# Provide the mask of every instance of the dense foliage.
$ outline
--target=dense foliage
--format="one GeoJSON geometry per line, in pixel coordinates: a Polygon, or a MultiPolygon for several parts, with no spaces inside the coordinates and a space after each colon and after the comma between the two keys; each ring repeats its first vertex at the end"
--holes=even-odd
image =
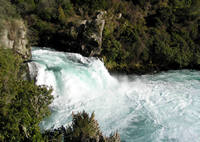
{"type": "Polygon", "coordinates": [[[136,72],[143,73],[156,70],[178,69],[185,68],[192,68],[199,69],[200,65],[199,59],[200,55],[200,48],[199,44],[200,34],[200,10],[199,12],[200,2],[197,0],[175,0],[159,0],[141,1],[134,0],[121,3],[116,12],[120,12],[125,17],[118,20],[113,19],[109,21],[104,33],[103,53],[107,66],[111,69],[130,72],[136,72]]]}
{"type": "Polygon", "coordinates": [[[145,73],[156,70],[176,69],[185,68],[191,68],[200,69],[200,49],[199,44],[200,34],[200,4],[199,0],[148,0],[150,1],[141,0],[69,0],[10,0],[16,6],[18,11],[28,23],[30,31],[31,42],[35,45],[52,47],[61,50],[70,49],[73,42],[78,42],[74,39],[74,35],[71,31],[71,26],[79,23],[84,19],[91,19],[97,10],[107,10],[107,15],[105,16],[106,24],[103,36],[103,47],[102,56],[108,69],[116,71],[145,73]]]}
{"type": "Polygon", "coordinates": [[[56,129],[52,131],[46,131],[45,136],[49,141],[57,142],[61,142],[62,141],[62,137],[64,138],[63,141],[66,142],[120,142],[120,138],[118,133],[115,133],[109,136],[110,137],[103,136],[101,131],[100,130],[98,122],[95,119],[94,113],[90,114],[92,115],[90,116],[85,112],[83,111],[82,113],[72,114],[73,117],[71,126],[67,127],[68,128],[63,127],[56,129]]]}
{"type": "MultiPolygon", "coordinates": [[[[27,80],[28,68],[26,63],[23,63],[24,61],[21,56],[14,51],[3,46],[0,41],[0,141],[4,142],[14,142],[21,141],[19,142],[28,141],[42,141],[43,138],[40,132],[39,124],[41,120],[49,114],[48,105],[51,103],[52,99],[51,93],[51,89],[48,89],[44,86],[36,86],[35,83],[27,80]]],[[[15,36],[13,34],[14,28],[20,28],[17,26],[15,26],[16,19],[19,19],[20,17],[17,13],[15,8],[9,1],[5,0],[0,0],[0,37],[2,33],[1,29],[4,29],[10,26],[10,30],[11,36],[15,36]],[[9,23],[11,25],[5,25],[9,23]]]]}
{"type": "Polygon", "coordinates": [[[26,81],[21,78],[22,71],[21,68],[23,63],[21,57],[12,51],[8,49],[3,49],[1,46],[0,51],[0,141],[42,141],[42,136],[40,132],[39,125],[38,127],[40,121],[49,114],[48,106],[51,102],[52,98],[51,94],[51,90],[48,89],[44,86],[37,86],[32,82],[26,81]]]}
{"type": "Polygon", "coordinates": [[[16,6],[10,5],[12,4],[8,1],[4,0],[0,0],[0,37],[1,35],[2,28],[3,30],[5,27],[5,20],[12,20],[14,17],[15,19],[20,17],[19,14],[17,14],[15,7],[16,6]]]}
{"type": "MultiPolygon", "coordinates": [[[[109,70],[131,73],[143,73],[161,70],[186,68],[195,69],[200,69],[200,0],[101,0],[0,0],[0,37],[2,29],[6,27],[4,21],[12,21],[14,19],[22,17],[26,21],[29,31],[29,38],[32,45],[45,46],[51,47],[60,50],[70,51],[70,48],[75,48],[76,42],[82,40],[72,28],[78,25],[84,20],[92,19],[95,13],[100,10],[108,13],[104,16],[106,23],[103,33],[103,40],[101,56],[104,60],[105,64],[109,70]]],[[[0,141],[62,141],[63,137],[67,141],[80,141],[80,139],[91,141],[97,138],[102,141],[114,141],[119,138],[117,134],[107,138],[102,135],[99,129],[98,124],[94,118],[94,115],[90,116],[84,112],[73,116],[73,121],[72,126],[41,134],[38,125],[41,120],[49,114],[48,105],[52,100],[51,91],[44,86],[37,86],[32,82],[24,80],[21,75],[25,70],[26,66],[20,56],[10,50],[3,49],[0,45],[0,141]]]]}
{"type": "Polygon", "coordinates": [[[3,19],[8,18],[14,18],[19,17],[19,13],[18,15],[16,12],[15,6],[11,5],[11,3],[9,1],[5,0],[0,0],[0,16],[1,20],[3,17],[3,19]]]}
{"type": "Polygon", "coordinates": [[[47,142],[49,141],[60,142],[64,141],[69,142],[86,141],[91,142],[100,140],[100,142],[120,142],[119,134],[115,133],[109,137],[104,137],[100,131],[98,123],[94,117],[94,113],[90,116],[85,112],[80,113],[76,114],[72,114],[73,116],[72,125],[65,128],[63,127],[53,131],[48,131],[41,133],[39,126],[40,121],[50,114],[48,106],[52,101],[51,93],[52,89],[48,89],[44,86],[37,86],[33,82],[25,80],[21,76],[25,70],[21,68],[25,66],[22,59],[18,54],[13,51],[9,49],[3,49],[0,45],[0,141],[5,142],[28,142],[26,141],[35,142],[47,142]]]}
{"type": "MultiPolygon", "coordinates": [[[[103,136],[100,132],[97,121],[94,118],[94,113],[90,118],[87,113],[83,112],[72,116],[74,117],[72,126],[66,128],[62,127],[57,130],[63,130],[62,132],[56,130],[53,132],[49,131],[47,132],[41,133],[39,126],[39,123],[46,117],[51,113],[48,106],[52,101],[53,97],[51,96],[52,88],[49,89],[45,86],[38,86],[32,81],[30,79],[29,73],[26,61],[19,55],[15,49],[6,49],[9,47],[4,47],[0,40],[0,141],[5,142],[24,142],[28,141],[39,142],[55,141],[60,142],[64,139],[66,141],[78,141],[83,138],[92,141],[96,138],[102,137],[100,138],[105,141],[110,140],[120,140],[119,135],[116,133],[109,138],[103,136]],[[66,135],[66,131],[67,133],[67,138],[66,135]],[[65,131],[65,133],[61,133],[65,131]]],[[[29,13],[34,13],[37,8],[42,7],[46,5],[46,1],[28,1],[24,0],[16,1],[10,1],[18,7],[18,11],[17,13],[15,6],[11,4],[8,0],[0,0],[0,36],[4,35],[1,29],[4,29],[10,26],[8,36],[14,36],[13,31],[20,27],[14,24],[16,20],[21,20],[18,12],[21,14],[22,17],[27,15],[29,13]]],[[[47,5],[46,9],[41,9],[41,11],[37,11],[40,18],[35,15],[31,15],[36,19],[34,20],[39,20],[38,25],[39,29],[35,28],[35,24],[32,28],[31,26],[31,31],[33,34],[38,33],[44,34],[46,39],[46,34],[42,33],[47,29],[43,29],[49,24],[56,27],[56,23],[61,26],[66,24],[66,16],[73,14],[69,11],[73,11],[72,7],[67,4],[72,4],[68,1],[60,1],[56,0],[51,2],[52,6],[56,6],[53,4],[57,4],[58,7],[51,7],[49,9],[49,5],[47,5]],[[55,11],[55,17],[53,17],[52,12],[55,11]],[[48,24],[44,24],[40,25],[40,22],[48,24]],[[47,12],[49,11],[49,18],[47,12]],[[53,23],[53,19],[55,22],[53,23]],[[41,32],[38,30],[42,30],[41,32]]],[[[52,34],[52,29],[48,31],[52,34]]]]}

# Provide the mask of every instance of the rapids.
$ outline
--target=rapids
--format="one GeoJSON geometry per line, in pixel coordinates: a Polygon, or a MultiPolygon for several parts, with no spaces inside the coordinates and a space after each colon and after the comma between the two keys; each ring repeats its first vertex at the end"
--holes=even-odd
{"type": "Polygon", "coordinates": [[[78,54],[53,51],[47,48],[43,49],[34,47],[32,50],[32,58],[33,62],[29,63],[30,72],[37,75],[36,80],[38,85],[44,85],[52,86],[54,90],[53,92],[54,100],[50,107],[52,113],[50,117],[42,121],[40,126],[43,130],[60,127],[62,125],[69,125],[71,121],[71,116],[72,112],[78,112],[84,110],[90,113],[95,112],[95,118],[97,119],[104,134],[108,135],[117,130],[120,134],[122,141],[131,142],[200,142],[200,72],[191,70],[168,71],[153,75],[144,75],[140,76],[134,75],[129,76],[123,75],[110,75],[102,62],[96,58],[87,58],[78,54]]]}

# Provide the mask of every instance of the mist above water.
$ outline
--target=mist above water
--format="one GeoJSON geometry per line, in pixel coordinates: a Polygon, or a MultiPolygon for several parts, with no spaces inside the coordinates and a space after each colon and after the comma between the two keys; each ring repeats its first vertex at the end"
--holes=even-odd
{"type": "Polygon", "coordinates": [[[104,134],[108,135],[112,132],[118,130],[123,141],[132,142],[186,142],[190,141],[195,142],[200,142],[200,72],[187,70],[173,71],[164,72],[154,75],[132,76],[121,75],[115,76],[110,75],[104,65],[99,59],[93,58],[87,58],[77,54],[52,51],[48,49],[34,48],[32,50],[32,56],[33,62],[28,65],[32,74],[37,74],[37,84],[52,86],[54,90],[53,94],[54,100],[50,107],[52,113],[50,117],[41,122],[40,127],[45,130],[53,128],[57,128],[61,126],[70,124],[72,112],[78,112],[84,110],[90,113],[95,112],[95,118],[97,119],[104,134]]]}

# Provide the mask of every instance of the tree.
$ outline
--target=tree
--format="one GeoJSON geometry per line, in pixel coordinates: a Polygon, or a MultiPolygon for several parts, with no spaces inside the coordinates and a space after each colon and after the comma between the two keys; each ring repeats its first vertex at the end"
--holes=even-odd
{"type": "Polygon", "coordinates": [[[48,89],[44,86],[37,86],[32,82],[24,80],[18,75],[22,73],[20,70],[22,70],[21,67],[23,65],[21,57],[12,51],[7,49],[0,48],[0,141],[7,141],[11,142],[18,141],[42,141],[43,138],[40,132],[39,123],[43,119],[50,113],[48,107],[52,100],[51,91],[53,90],[48,89]]]}
{"type": "Polygon", "coordinates": [[[66,22],[66,17],[64,12],[61,6],[59,6],[58,11],[58,20],[63,24],[67,23],[66,22]]]}
{"type": "Polygon", "coordinates": [[[103,136],[101,131],[100,130],[97,120],[95,120],[95,116],[93,112],[90,117],[84,110],[83,112],[75,114],[72,114],[72,125],[66,128],[62,126],[61,128],[53,130],[54,131],[47,131],[45,132],[47,133],[43,134],[46,138],[46,140],[57,142],[61,142],[62,141],[61,137],[64,137],[64,142],[120,142],[120,137],[118,133],[115,133],[111,135],[108,137],[103,136]]]}

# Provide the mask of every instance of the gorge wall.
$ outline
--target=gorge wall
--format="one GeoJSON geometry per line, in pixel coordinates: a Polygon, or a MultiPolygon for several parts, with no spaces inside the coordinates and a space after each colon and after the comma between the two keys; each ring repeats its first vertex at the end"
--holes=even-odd
{"type": "Polygon", "coordinates": [[[31,55],[30,51],[30,47],[28,43],[27,36],[27,28],[25,26],[24,22],[21,20],[19,20],[13,19],[8,21],[4,20],[3,20],[2,24],[3,28],[1,29],[0,42],[1,46],[4,48],[12,49],[13,50],[19,54],[25,59],[30,59],[31,55]]]}

